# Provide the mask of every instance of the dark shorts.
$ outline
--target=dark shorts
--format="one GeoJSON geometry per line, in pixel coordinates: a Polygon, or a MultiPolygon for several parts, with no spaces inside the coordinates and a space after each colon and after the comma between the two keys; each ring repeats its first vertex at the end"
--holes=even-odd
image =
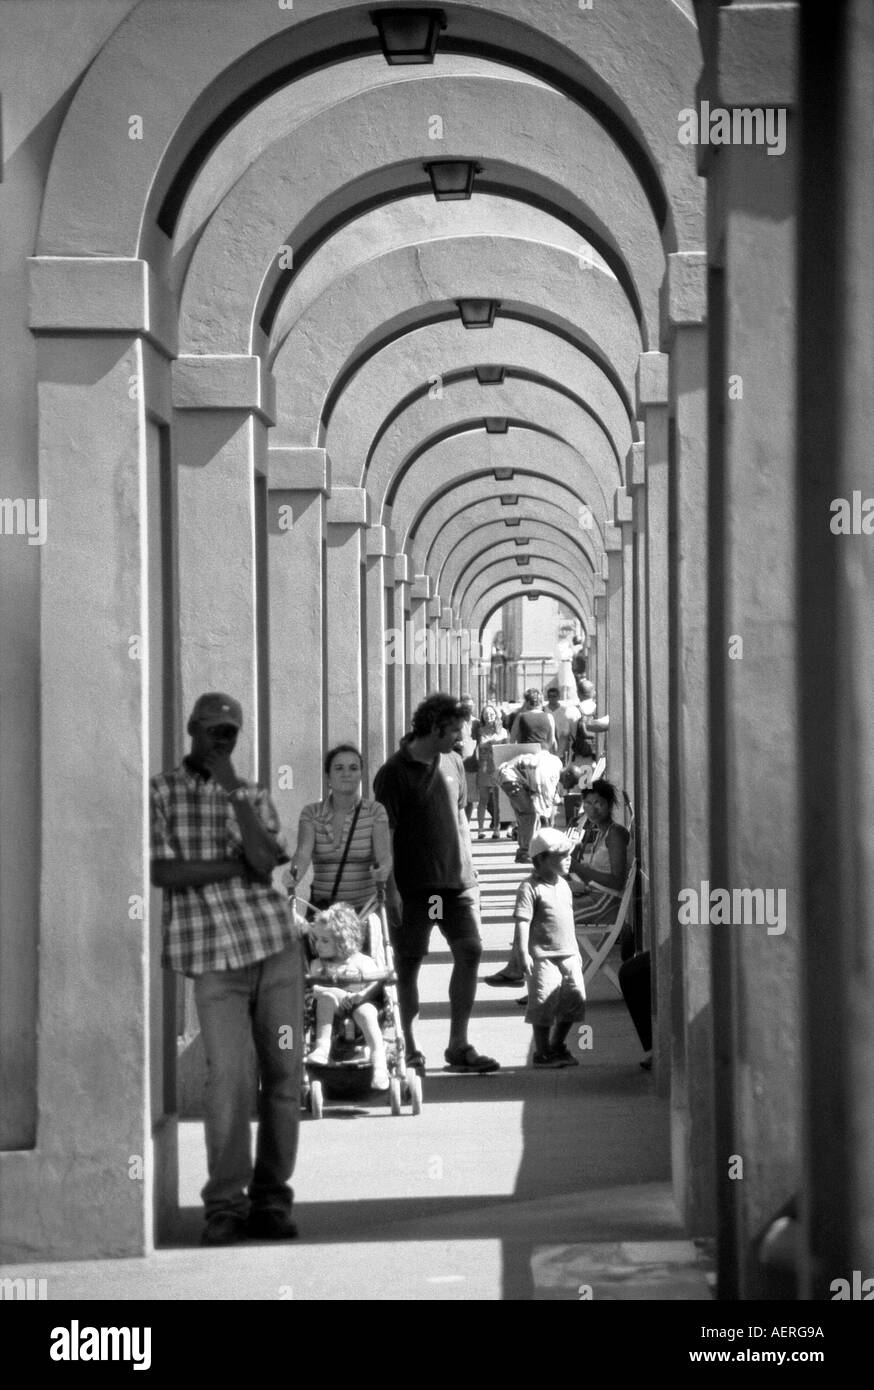
{"type": "Polygon", "coordinates": [[[437,892],[426,895],[404,898],[400,926],[392,925],[390,931],[392,946],[396,958],[419,960],[427,956],[431,931],[436,924],[450,946],[461,944],[481,946],[478,888],[437,892]]]}

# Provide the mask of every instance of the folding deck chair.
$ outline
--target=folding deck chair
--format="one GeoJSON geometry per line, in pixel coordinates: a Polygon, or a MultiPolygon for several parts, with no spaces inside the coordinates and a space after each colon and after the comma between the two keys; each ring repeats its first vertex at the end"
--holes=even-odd
{"type": "Polygon", "coordinates": [[[583,975],[587,985],[601,969],[621,996],[622,991],[616,972],[606,962],[610,952],[618,939],[629,911],[637,868],[637,859],[633,857],[626,879],[615,922],[601,925],[594,923],[575,927],[575,932],[580,948],[588,954],[589,959],[584,961],[583,975]]]}

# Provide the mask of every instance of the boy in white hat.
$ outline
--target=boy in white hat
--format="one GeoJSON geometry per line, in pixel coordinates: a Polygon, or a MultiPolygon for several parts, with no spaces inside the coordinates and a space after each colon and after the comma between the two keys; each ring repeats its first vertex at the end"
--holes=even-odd
{"type": "Polygon", "coordinates": [[[519,887],[514,911],[516,932],[515,949],[521,957],[528,986],[526,1021],[532,1025],[534,1036],[533,1067],[553,1069],[578,1064],[565,1044],[570,1028],[585,1017],[585,990],[581,957],[574,929],[572,894],[566,876],[570,866],[570,843],[562,833],[545,827],[532,838],[530,848],[533,872],[519,887]]]}

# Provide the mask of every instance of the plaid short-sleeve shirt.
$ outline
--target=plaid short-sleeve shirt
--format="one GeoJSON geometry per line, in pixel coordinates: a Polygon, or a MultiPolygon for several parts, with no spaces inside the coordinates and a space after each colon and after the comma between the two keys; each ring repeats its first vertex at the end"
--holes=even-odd
{"type": "MultiPolygon", "coordinates": [[[[286,948],[298,939],[285,896],[268,885],[236,878],[198,887],[164,890],[162,966],[190,975],[251,965],[286,948]]],[[[242,838],[234,808],[227,793],[212,778],[204,778],[183,762],[178,768],[151,779],[151,857],[156,860],[223,860],[243,857],[242,838]]],[[[265,828],[278,838],[279,818],[267,791],[247,783],[246,791],[265,828]]]]}

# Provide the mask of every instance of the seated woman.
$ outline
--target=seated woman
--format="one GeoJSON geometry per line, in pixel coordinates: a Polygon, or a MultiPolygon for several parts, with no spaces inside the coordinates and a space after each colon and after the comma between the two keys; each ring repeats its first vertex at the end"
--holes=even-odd
{"type": "Polygon", "coordinates": [[[373,895],[374,885],[385,885],[391,870],[391,843],[387,812],[379,802],[361,797],[363,767],[362,755],[354,745],[346,743],[335,746],[327,754],[323,763],[329,791],[324,801],[305,805],[300,816],[297,845],[287,874],[292,884],[299,883],[312,862],[313,874],[310,896],[312,910],[322,910],[339,901],[351,904],[359,913],[373,895]]]}
{"type": "Polygon", "coordinates": [[[629,832],[612,818],[618,802],[616,787],[606,779],[598,779],[584,792],[582,806],[587,825],[583,838],[572,853],[569,879],[574,901],[574,920],[576,926],[608,924],[615,922],[627,875],[629,832]]]}

